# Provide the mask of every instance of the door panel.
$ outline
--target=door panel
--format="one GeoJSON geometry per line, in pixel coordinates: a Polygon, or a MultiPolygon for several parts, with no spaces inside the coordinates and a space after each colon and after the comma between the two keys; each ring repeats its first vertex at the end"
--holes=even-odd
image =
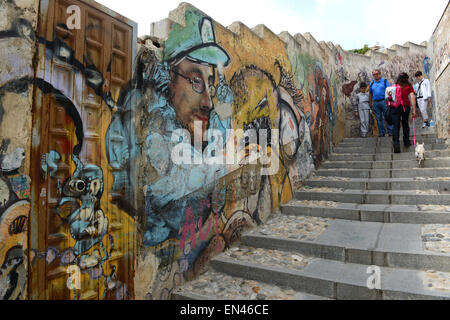
{"type": "Polygon", "coordinates": [[[126,212],[114,205],[117,195],[112,192],[114,182],[114,169],[108,162],[105,147],[105,135],[110,125],[114,109],[110,97],[116,102],[124,86],[131,80],[132,58],[136,40],[136,24],[119,16],[113,16],[110,11],[95,2],[86,0],[49,0],[41,2],[41,12],[37,82],[35,93],[35,116],[33,120],[35,131],[39,132],[39,144],[33,147],[33,164],[35,169],[33,175],[33,194],[38,195],[34,198],[30,232],[31,243],[29,289],[30,297],[37,299],[121,299],[133,297],[134,219],[126,212]],[[81,30],[67,30],[67,8],[70,4],[81,7],[81,30]]]}

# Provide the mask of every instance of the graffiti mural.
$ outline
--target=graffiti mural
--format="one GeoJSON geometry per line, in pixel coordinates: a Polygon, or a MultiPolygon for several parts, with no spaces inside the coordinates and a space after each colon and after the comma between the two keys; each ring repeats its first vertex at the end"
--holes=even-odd
{"type": "Polygon", "coordinates": [[[30,190],[29,179],[25,176],[18,173],[20,167],[25,156],[23,149],[19,148],[9,153],[8,150],[9,140],[3,140],[0,147],[0,162],[1,166],[0,175],[0,282],[0,300],[20,300],[26,298],[27,272],[27,225],[30,212],[29,191],[30,190]]]}
{"type": "MultiPolygon", "coordinates": [[[[36,94],[36,114],[33,131],[34,168],[40,168],[40,173],[34,176],[34,199],[44,199],[45,206],[34,205],[41,219],[48,219],[48,225],[41,232],[48,237],[44,251],[40,243],[33,240],[29,249],[18,241],[8,252],[6,246],[1,249],[3,268],[1,293],[14,298],[21,297],[16,289],[3,289],[3,282],[18,287],[27,282],[27,275],[17,274],[28,259],[31,267],[31,293],[37,297],[57,297],[61,299],[130,299],[134,294],[129,287],[127,262],[132,256],[132,243],[127,241],[133,235],[132,210],[119,196],[113,196],[114,175],[102,153],[106,153],[106,142],[101,142],[106,136],[106,125],[119,110],[120,96],[131,87],[127,77],[118,65],[127,55],[131,57],[132,53],[124,49],[123,29],[108,29],[105,20],[92,19],[92,12],[83,7],[84,12],[89,18],[83,28],[85,50],[81,55],[74,41],[74,34],[60,21],[65,21],[65,15],[48,24],[55,30],[51,39],[34,33],[30,22],[20,19],[13,22],[10,31],[0,32],[0,38],[20,38],[36,40],[39,47],[39,63],[52,66],[54,76],[50,77],[40,69],[35,78],[21,75],[6,82],[0,89],[0,118],[5,118],[10,108],[10,94],[27,94],[34,85],[36,94]],[[113,46],[115,50],[105,69],[101,65],[97,49],[89,45],[100,39],[99,33],[114,33],[113,46]],[[49,281],[53,283],[39,289],[33,279],[40,273],[56,272],[60,272],[49,281]],[[71,275],[64,270],[74,270],[80,274],[77,286],[70,286],[71,275]],[[98,132],[93,133],[93,120],[99,120],[103,127],[97,127],[98,132]],[[116,203],[131,210],[123,211],[111,204],[116,203]],[[99,118],[95,111],[98,105],[103,118],[99,118]],[[86,94],[81,101],[76,92],[86,94]],[[93,141],[98,141],[98,148],[92,148],[93,141]],[[19,249],[25,252],[22,260],[19,255],[19,249]],[[48,123],[50,129],[45,129],[41,123],[48,123]],[[55,241],[55,234],[65,241],[55,241]],[[47,112],[38,114],[45,107],[47,112]],[[46,150],[46,141],[50,143],[46,150]]],[[[9,230],[3,224],[13,222],[7,217],[24,211],[18,204],[30,209],[30,178],[17,174],[17,168],[25,156],[24,149],[18,148],[2,155],[0,163],[3,175],[8,175],[8,179],[2,179],[2,197],[6,210],[2,214],[2,230],[9,230]],[[6,189],[11,191],[7,198],[6,189]]],[[[27,221],[23,217],[14,221],[7,236],[17,238],[22,234],[27,244],[25,228],[27,221]]],[[[55,5],[63,8],[57,12],[65,13],[64,3],[56,1],[55,5]]],[[[34,224],[39,225],[39,219],[36,215],[34,224]]],[[[47,23],[45,13],[44,9],[43,23],[47,23]]],[[[21,216],[29,218],[28,213],[21,216]]],[[[12,242],[6,238],[5,243],[12,242]]]]}
{"type": "Polygon", "coordinates": [[[298,54],[291,57],[292,64],[297,66],[293,75],[294,79],[299,85],[305,98],[302,105],[306,113],[307,122],[311,131],[312,143],[314,147],[314,161],[317,168],[325,157],[327,157],[332,141],[331,137],[333,129],[338,113],[336,94],[335,83],[331,83],[330,79],[324,71],[321,63],[308,55],[298,54]]]}
{"type": "Polygon", "coordinates": [[[427,78],[430,78],[430,73],[432,66],[432,61],[430,57],[426,56],[423,61],[423,69],[427,78]]]}
{"type": "MultiPolygon", "coordinates": [[[[202,252],[212,249],[222,251],[224,247],[210,244],[220,238],[223,229],[218,230],[225,204],[226,188],[217,184],[228,173],[225,165],[210,165],[195,164],[197,159],[202,159],[203,154],[212,148],[212,143],[203,141],[207,130],[216,129],[225,137],[231,126],[231,108],[234,98],[224,76],[219,69],[226,68],[230,61],[229,55],[217,42],[212,20],[195,10],[186,12],[186,27],[174,26],[166,43],[162,60],[158,60],[153,53],[142,49],[137,58],[142,64],[136,83],[141,85],[127,97],[125,101],[145,95],[150,98],[137,101],[138,112],[142,112],[140,130],[137,134],[141,162],[146,164],[142,168],[147,174],[139,177],[144,189],[143,243],[158,260],[157,275],[153,287],[159,286],[160,290],[150,290],[155,298],[166,298],[173,286],[171,282],[176,273],[183,274],[189,270],[202,252]],[[188,152],[193,161],[193,165],[177,165],[171,159],[171,151],[179,142],[172,139],[172,135],[183,128],[188,136],[188,152]],[[169,280],[169,288],[164,287],[169,280]]],[[[130,153],[124,150],[125,160],[130,153]]]]}
{"type": "Polygon", "coordinates": [[[341,83],[343,83],[349,80],[347,76],[347,75],[346,71],[344,67],[344,63],[342,55],[338,52],[340,51],[336,51],[335,56],[335,63],[337,70],[336,72],[338,76],[341,83]]]}
{"type": "MultiPolygon", "coordinates": [[[[38,45],[35,74],[18,63],[9,77],[0,71],[0,129],[20,112],[10,112],[33,94],[32,147],[19,144],[20,138],[9,133],[2,138],[0,152],[0,299],[24,299],[28,284],[32,298],[79,299],[170,299],[173,289],[205,271],[211,258],[237,242],[245,230],[264,224],[281,205],[288,202],[313,171],[323,163],[344,134],[359,135],[359,125],[353,115],[351,104],[361,82],[370,83],[371,68],[380,68],[391,82],[400,71],[415,72],[419,65],[430,69],[422,54],[408,58],[392,57],[366,65],[351,62],[344,52],[322,48],[291,47],[267,30],[251,30],[239,23],[225,28],[200,11],[186,4],[179,5],[180,21],[172,23],[164,40],[151,37],[140,39],[138,51],[125,44],[136,42],[135,33],[124,33],[129,26],[117,19],[80,3],[85,23],[79,31],[69,30],[65,23],[66,1],[55,1],[55,19],[50,21],[42,14],[41,24],[47,26],[45,35],[33,32],[31,21],[22,18],[12,19],[6,30],[0,32],[0,41],[17,40],[38,45]],[[28,162],[32,168],[32,179],[21,173],[28,162]],[[272,174],[263,174],[271,166],[265,159],[270,159],[277,164],[272,174]],[[41,288],[36,277],[51,275],[41,288]],[[210,161],[225,158],[232,162],[210,161]]],[[[5,60],[14,66],[15,57],[8,55],[5,60]]]]}
{"type": "MultiPolygon", "coordinates": [[[[135,135],[124,131],[128,138],[119,152],[111,153],[109,157],[128,166],[132,157],[138,159],[138,184],[144,192],[136,197],[143,199],[143,243],[146,249],[140,253],[142,262],[151,266],[154,276],[148,279],[142,297],[154,299],[167,299],[175,286],[199,274],[207,265],[212,256],[224,250],[239,238],[243,230],[265,222],[274,209],[291,198],[294,191],[314,168],[314,152],[309,123],[303,107],[304,93],[296,87],[285,52],[282,60],[273,59],[271,64],[246,64],[245,60],[231,55],[233,48],[217,39],[224,36],[211,19],[193,7],[185,10],[186,27],[174,24],[159,56],[144,46],[138,54],[133,88],[123,100],[136,104],[138,123],[135,135]],[[235,165],[196,164],[195,159],[213,150],[226,149],[231,144],[235,146],[235,165]],[[275,156],[281,164],[275,175],[261,176],[261,163],[249,164],[253,149],[275,156]],[[180,141],[172,137],[179,130],[185,130],[187,138],[186,151],[193,163],[188,165],[178,164],[171,160],[172,151],[180,141]],[[212,129],[221,133],[222,140],[210,140],[208,134],[212,129]],[[140,147],[130,152],[127,146],[134,144],[140,147]],[[267,134],[268,140],[260,140],[262,131],[267,134]],[[229,135],[230,128],[236,131],[235,135],[229,135]],[[273,139],[275,130],[280,133],[273,139]]],[[[334,118],[331,92],[325,75],[319,70],[315,76],[318,89],[314,94],[324,114],[314,115],[314,122],[319,116],[331,122],[334,118]]],[[[115,124],[110,126],[109,132],[124,126],[125,121],[118,117],[115,124]]]]}
{"type": "Polygon", "coordinates": [[[434,56],[434,64],[436,72],[436,75],[439,76],[443,71],[450,61],[450,48],[449,44],[450,40],[447,39],[447,41],[443,41],[443,43],[440,43],[436,48],[436,52],[434,56]]]}
{"type": "MultiPolygon", "coordinates": [[[[57,185],[60,196],[57,206],[58,216],[62,223],[69,226],[71,236],[75,241],[74,246],[60,253],[57,248],[50,248],[43,254],[36,253],[37,257],[45,258],[47,264],[51,264],[58,258],[62,266],[77,265],[82,273],[88,273],[91,279],[96,280],[103,277],[106,285],[102,296],[104,298],[110,289],[115,287],[117,281],[111,281],[115,276],[115,269],[108,275],[104,273],[104,264],[111,256],[114,250],[114,238],[108,234],[109,220],[100,206],[100,200],[104,191],[103,170],[95,165],[84,165],[76,154],[72,154],[72,159],[76,167],[75,172],[61,184],[58,179],[57,185]],[[107,235],[109,251],[105,247],[106,234],[107,235]]],[[[55,174],[61,157],[56,151],[52,150],[45,158],[47,160],[43,164],[43,171],[49,174],[53,179],[57,179],[55,174]]],[[[116,293],[116,298],[127,294],[125,286],[120,294],[116,293]]],[[[74,290],[74,299],[78,296],[74,290]]]]}
{"type": "Polygon", "coordinates": [[[8,49],[18,45],[29,46],[35,39],[31,23],[23,17],[24,12],[16,7],[14,1],[7,1],[0,4],[1,11],[10,13],[11,21],[2,21],[3,28],[0,32],[0,43],[2,59],[0,63],[0,300],[22,300],[27,298],[28,264],[28,225],[31,208],[31,178],[24,174],[27,160],[31,157],[26,152],[28,130],[23,115],[27,111],[28,95],[31,87],[30,78],[22,79],[32,74],[32,66],[23,60],[17,59],[17,51],[8,49]]]}

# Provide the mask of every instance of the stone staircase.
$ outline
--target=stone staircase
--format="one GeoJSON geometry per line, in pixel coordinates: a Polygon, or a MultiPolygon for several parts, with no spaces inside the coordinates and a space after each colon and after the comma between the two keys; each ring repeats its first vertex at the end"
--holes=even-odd
{"type": "Polygon", "coordinates": [[[450,299],[450,150],[444,141],[437,139],[436,134],[429,128],[419,133],[417,140],[426,144],[426,158],[423,168],[419,168],[412,147],[398,155],[393,153],[392,138],[349,138],[335,148],[334,152],[303,188],[296,192],[295,199],[285,206],[264,225],[243,235],[240,244],[213,259],[209,270],[197,279],[176,290],[173,295],[173,299],[232,300],[247,300],[392,299],[450,299]],[[380,283],[375,289],[371,280],[379,275],[380,283]]]}

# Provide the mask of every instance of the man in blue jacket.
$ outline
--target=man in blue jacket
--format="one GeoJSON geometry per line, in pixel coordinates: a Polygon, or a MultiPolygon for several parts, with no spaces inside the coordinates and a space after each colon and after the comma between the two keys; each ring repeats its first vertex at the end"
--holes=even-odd
{"type": "MultiPolygon", "coordinates": [[[[385,94],[386,88],[390,86],[390,82],[381,77],[381,72],[377,69],[373,71],[374,82],[373,80],[369,87],[370,106],[371,106],[374,112],[376,118],[379,131],[379,136],[383,138],[386,134],[386,131],[384,125],[383,119],[385,115],[387,108],[385,100],[385,94]]],[[[392,136],[393,127],[386,122],[386,125],[389,136],[392,136]]]]}

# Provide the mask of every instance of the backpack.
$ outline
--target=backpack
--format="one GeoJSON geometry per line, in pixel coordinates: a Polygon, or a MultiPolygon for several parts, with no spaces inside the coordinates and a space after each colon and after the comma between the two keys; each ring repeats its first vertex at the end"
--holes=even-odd
{"type": "Polygon", "coordinates": [[[419,85],[417,91],[415,92],[416,98],[416,100],[422,98],[423,98],[423,93],[421,96],[420,93],[422,92],[420,92],[422,85],[423,84],[425,80],[422,80],[419,85]]]}
{"type": "Polygon", "coordinates": [[[385,94],[385,100],[387,101],[387,105],[390,107],[396,108],[400,106],[405,105],[404,104],[401,91],[402,90],[400,86],[396,84],[396,85],[387,88],[385,94]],[[392,100],[389,99],[389,93],[392,92],[392,100]]]}
{"type": "MultiPolygon", "coordinates": [[[[372,91],[372,86],[373,88],[374,81],[372,81],[369,86],[369,92],[372,91]]],[[[384,85],[386,89],[387,87],[387,79],[384,79],[384,85]]]]}

